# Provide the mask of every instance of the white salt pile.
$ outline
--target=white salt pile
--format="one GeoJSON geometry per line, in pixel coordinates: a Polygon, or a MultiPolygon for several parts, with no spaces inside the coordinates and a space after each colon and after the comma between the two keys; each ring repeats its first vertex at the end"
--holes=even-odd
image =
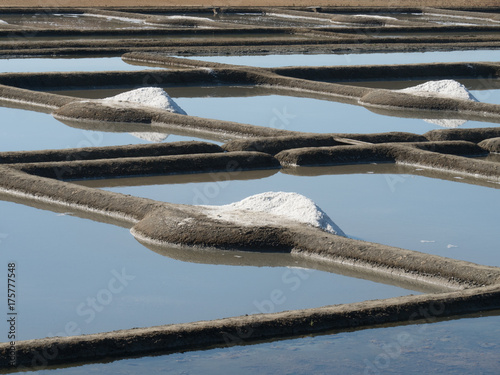
{"type": "Polygon", "coordinates": [[[131,102],[154,108],[163,109],[173,113],[186,115],[186,112],[175,103],[173,99],[161,88],[157,87],[145,87],[122,93],[112,97],[102,99],[103,101],[112,102],[131,102]]]}
{"type": "Polygon", "coordinates": [[[440,80],[438,81],[431,81],[415,86],[406,88],[398,91],[403,92],[410,93],[415,95],[424,96],[435,96],[452,98],[465,100],[469,100],[478,101],[468,90],[465,86],[458,82],[454,80],[440,80]]]}
{"type": "MultiPolygon", "coordinates": [[[[112,97],[101,99],[106,102],[114,102],[121,103],[125,102],[136,103],[145,106],[159,109],[163,109],[173,113],[186,115],[186,113],[162,88],[154,87],[146,87],[125,92],[112,97]]],[[[131,135],[148,141],[157,143],[165,140],[168,136],[168,134],[153,132],[132,132],[131,135]]]]}
{"type": "MultiPolygon", "coordinates": [[[[231,221],[238,221],[238,217],[235,213],[243,211],[250,211],[263,212],[306,224],[319,228],[330,233],[342,236],[346,236],[342,230],[310,199],[300,194],[287,192],[268,192],[252,196],[231,204],[220,206],[203,206],[211,210],[206,213],[217,219],[221,219],[231,221]]],[[[250,218],[246,217],[247,225],[250,218]]]]}
{"type": "MultiPolygon", "coordinates": [[[[421,96],[431,96],[451,98],[466,100],[478,101],[468,90],[464,85],[454,80],[440,80],[438,81],[431,81],[415,86],[400,90],[399,91],[421,96]]],[[[443,127],[450,128],[455,128],[462,125],[467,122],[467,120],[457,119],[425,119],[424,121],[443,127]]]]}

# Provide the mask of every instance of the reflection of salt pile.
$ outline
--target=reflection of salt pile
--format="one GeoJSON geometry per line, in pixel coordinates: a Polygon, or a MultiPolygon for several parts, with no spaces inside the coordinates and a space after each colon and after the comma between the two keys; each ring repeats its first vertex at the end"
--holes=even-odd
{"type": "MultiPolygon", "coordinates": [[[[154,108],[163,109],[173,113],[186,115],[186,112],[175,103],[173,99],[161,88],[155,87],[146,87],[125,92],[112,97],[101,99],[106,102],[130,102],[154,108]]],[[[160,142],[164,140],[168,137],[168,134],[153,132],[134,132],[129,134],[131,134],[139,138],[153,142],[160,142]]]]}
{"type": "Polygon", "coordinates": [[[204,206],[211,209],[214,218],[232,220],[236,218],[230,214],[242,210],[265,212],[273,215],[285,217],[285,218],[307,224],[341,236],[346,236],[342,230],[310,199],[302,195],[296,193],[282,192],[268,192],[255,195],[234,203],[222,206],[204,206]]]}
{"type": "MultiPolygon", "coordinates": [[[[415,86],[397,91],[409,93],[419,96],[430,96],[450,98],[478,101],[467,89],[465,86],[458,82],[453,80],[442,80],[438,81],[431,81],[415,86]]],[[[455,119],[426,119],[425,121],[444,127],[453,128],[463,125],[467,120],[455,119]]]]}

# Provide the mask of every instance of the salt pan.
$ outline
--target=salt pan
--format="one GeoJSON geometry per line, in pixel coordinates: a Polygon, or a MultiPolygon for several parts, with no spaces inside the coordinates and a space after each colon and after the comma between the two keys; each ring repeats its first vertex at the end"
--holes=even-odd
{"type": "Polygon", "coordinates": [[[342,236],[346,236],[342,230],[329,218],[327,214],[323,211],[310,199],[297,193],[285,192],[267,192],[254,195],[237,202],[231,204],[220,206],[203,206],[211,209],[206,213],[217,219],[226,219],[231,220],[237,217],[230,214],[239,211],[250,211],[263,212],[306,224],[319,228],[330,233],[342,236]]]}

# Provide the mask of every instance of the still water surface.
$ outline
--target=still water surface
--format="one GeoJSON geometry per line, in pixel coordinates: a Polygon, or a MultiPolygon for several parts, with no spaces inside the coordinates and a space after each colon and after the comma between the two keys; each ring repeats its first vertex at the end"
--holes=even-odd
{"type": "MultiPolygon", "coordinates": [[[[4,262],[16,262],[18,270],[19,339],[93,332],[208,319],[258,312],[278,311],[410,294],[417,292],[318,270],[306,271],[300,265],[267,267],[186,263],[151,251],[134,240],[127,229],[55,212],[42,210],[2,200],[0,204],[0,246],[4,262]],[[285,300],[278,305],[265,304],[274,289],[283,291],[285,300]]],[[[449,175],[428,177],[410,168],[371,165],[362,167],[305,168],[295,171],[269,171],[260,175],[242,173],[234,180],[218,179],[213,175],[134,180],[94,181],[85,184],[165,201],[190,204],[226,204],[266,191],[296,191],[312,199],[351,237],[494,266],[500,266],[498,223],[500,208],[497,185],[485,182],[482,187],[449,175]]],[[[499,318],[494,314],[488,317],[469,318],[438,323],[367,330],[238,347],[143,358],[58,370],[64,373],[138,373],[142,372],[212,374],[228,371],[242,373],[331,373],[334,368],[340,373],[415,372],[472,373],[495,374],[498,368],[499,318]]],[[[401,130],[421,133],[436,127],[421,120],[391,118],[373,114],[363,108],[337,103],[276,95],[231,97],[200,97],[178,94],[175,99],[190,114],[303,131],[328,132],[370,132],[401,130]]],[[[93,132],[66,127],[47,114],[0,107],[2,122],[1,151],[145,143],[129,134],[93,132]]],[[[453,53],[249,57],[217,60],[266,66],[453,61],[490,61],[499,57],[497,50],[453,53]]],[[[115,59],[74,59],[0,60],[0,71],[43,71],[139,69],[115,59]]],[[[492,89],[485,101],[498,102],[497,90],[492,89]]],[[[167,141],[185,139],[169,135],[167,141]]],[[[464,126],[480,126],[469,122],[464,126]]]]}

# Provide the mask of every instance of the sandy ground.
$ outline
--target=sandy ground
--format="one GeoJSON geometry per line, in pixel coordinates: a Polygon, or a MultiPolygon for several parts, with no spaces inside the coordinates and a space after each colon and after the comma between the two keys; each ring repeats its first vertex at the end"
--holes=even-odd
{"type": "Polygon", "coordinates": [[[89,0],[84,2],[76,0],[24,0],[21,2],[18,0],[1,0],[0,7],[140,7],[201,6],[308,6],[349,7],[386,7],[390,8],[399,7],[433,7],[456,8],[477,8],[492,7],[499,8],[499,0],[478,0],[474,1],[466,0],[421,0],[417,2],[410,0],[289,0],[285,1],[281,0],[176,0],[89,0]]]}

